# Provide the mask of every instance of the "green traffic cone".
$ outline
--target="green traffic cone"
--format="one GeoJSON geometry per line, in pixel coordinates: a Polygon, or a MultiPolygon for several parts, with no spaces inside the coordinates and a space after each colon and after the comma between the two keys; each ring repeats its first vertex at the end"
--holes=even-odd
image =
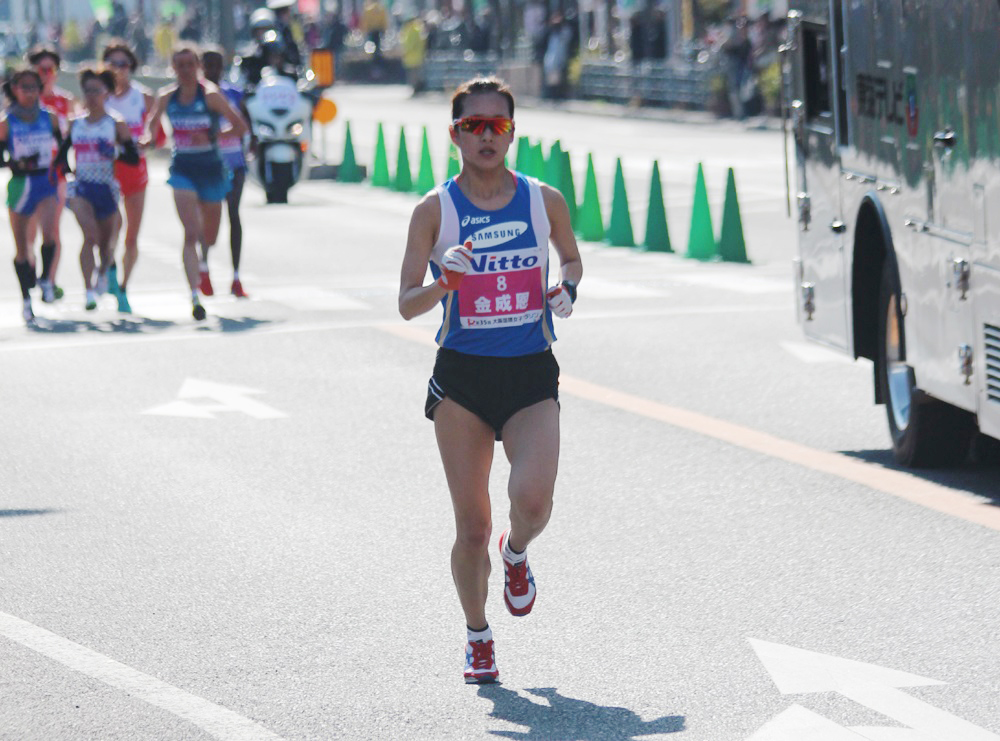
{"type": "Polygon", "coordinates": [[[341,182],[352,183],[361,182],[362,178],[360,169],[357,165],[353,147],[351,131],[349,121],[346,125],[345,144],[344,153],[341,164],[337,172],[337,180],[341,182]]]}
{"type": "Polygon", "coordinates": [[[453,142],[449,140],[448,155],[448,159],[446,169],[446,179],[450,179],[459,174],[461,168],[459,160],[458,152],[453,142]]]}
{"type": "Polygon", "coordinates": [[[434,188],[436,184],[434,176],[430,153],[426,125],[423,130],[421,157],[418,175],[414,190],[419,194],[425,194],[434,188]]]}
{"type": "Polygon", "coordinates": [[[617,162],[611,215],[605,241],[612,246],[635,247],[621,160],[620,157],[617,162]]]}
{"type": "Polygon", "coordinates": [[[561,191],[561,183],[563,166],[562,149],[558,139],[551,146],[549,157],[545,162],[544,171],[542,178],[545,183],[561,191]]]}
{"type": "Polygon", "coordinates": [[[568,206],[570,215],[571,225],[575,227],[577,220],[576,192],[572,172],[571,159],[568,151],[562,151],[562,172],[560,180],[560,190],[564,197],[568,206]]]}
{"type": "Polygon", "coordinates": [[[532,163],[532,176],[544,182],[545,168],[545,160],[542,143],[538,142],[532,149],[533,154],[532,163]]]}
{"type": "Polygon", "coordinates": [[[373,166],[372,185],[380,187],[390,187],[390,180],[384,138],[383,127],[380,122],[378,126],[375,158],[373,166]]]}
{"type": "Polygon", "coordinates": [[[588,155],[588,164],[585,182],[583,200],[578,211],[577,232],[582,240],[594,242],[604,240],[604,230],[596,179],[593,162],[592,155],[588,155]]]}
{"type": "Polygon", "coordinates": [[[515,161],[515,171],[522,173],[526,173],[527,161],[529,153],[530,143],[527,137],[523,136],[518,137],[517,151],[515,161]]]}
{"type": "Polygon", "coordinates": [[[397,170],[395,180],[393,184],[393,189],[400,192],[411,192],[413,189],[413,184],[406,143],[405,133],[405,129],[401,127],[400,131],[399,148],[397,159],[397,170]]]}
{"type": "Polygon", "coordinates": [[[715,240],[702,164],[699,162],[687,253],[688,257],[701,260],[708,260],[715,257],[717,246],[715,240]]]}
{"type": "Polygon", "coordinates": [[[647,250],[663,252],[673,252],[669,236],[663,198],[661,180],[657,161],[654,160],[651,181],[644,245],[647,250]]]}
{"type": "Polygon", "coordinates": [[[734,168],[729,168],[727,182],[721,231],[719,242],[719,256],[725,261],[741,263],[750,263],[747,254],[735,182],[734,168]]]}

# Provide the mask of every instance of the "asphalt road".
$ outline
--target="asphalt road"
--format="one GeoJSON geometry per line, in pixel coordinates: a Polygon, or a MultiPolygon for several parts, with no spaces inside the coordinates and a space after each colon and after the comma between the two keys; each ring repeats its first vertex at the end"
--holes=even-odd
{"type": "MultiPolygon", "coordinates": [[[[478,688],[462,684],[463,622],[450,577],[451,511],[432,431],[422,412],[437,313],[405,324],[396,313],[398,270],[413,196],[323,181],[299,183],[286,206],[264,206],[262,192],[250,185],[244,198],[244,302],[225,295],[231,270],[224,236],[210,261],[217,289],[204,324],[192,322],[180,266],[180,233],[161,160],[154,164],[129,317],[117,314],[111,300],[86,313],[74,256],[80,238],[70,215],[64,216],[63,301],[37,307],[38,328],[23,326],[13,270],[0,271],[0,404],[5,422],[0,437],[0,739],[417,738],[772,740],[975,741],[1000,738],[1000,532],[961,515],[999,502],[996,467],[980,464],[918,476],[892,468],[883,409],[872,406],[871,368],[805,343],[794,317],[791,271],[795,229],[785,216],[780,133],[698,121],[688,123],[526,108],[518,113],[519,132],[550,144],[556,132],[573,154],[593,151],[604,196],[617,157],[624,157],[638,232],[642,233],[642,190],[654,157],[664,171],[672,239],[683,253],[695,166],[703,160],[717,219],[725,166],[736,166],[751,265],[728,265],[584,243],[585,276],[574,316],[558,323],[563,445],[553,521],[530,551],[540,596],[530,617],[515,620],[502,609],[502,570],[494,569],[490,609],[502,685],[478,688]],[[951,514],[912,501],[918,490],[951,514]]],[[[398,89],[346,88],[336,95],[341,114],[327,133],[331,159],[339,159],[344,120],[350,118],[360,161],[369,161],[375,126],[406,123],[411,144],[448,112],[443,100],[410,100],[398,89]]],[[[494,532],[505,528],[505,459],[498,449],[493,480],[494,532]]],[[[443,133],[432,147],[443,163],[443,133]]]]}

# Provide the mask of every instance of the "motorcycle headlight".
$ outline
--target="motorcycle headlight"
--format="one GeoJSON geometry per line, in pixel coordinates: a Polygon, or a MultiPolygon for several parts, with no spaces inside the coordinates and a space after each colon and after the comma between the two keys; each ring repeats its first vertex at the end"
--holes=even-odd
{"type": "Polygon", "coordinates": [[[258,134],[261,136],[269,136],[273,137],[275,135],[275,131],[274,127],[269,124],[262,122],[258,124],[258,134]]]}
{"type": "Polygon", "coordinates": [[[296,138],[302,135],[304,129],[303,125],[301,121],[296,121],[288,125],[287,130],[289,135],[296,138]]]}

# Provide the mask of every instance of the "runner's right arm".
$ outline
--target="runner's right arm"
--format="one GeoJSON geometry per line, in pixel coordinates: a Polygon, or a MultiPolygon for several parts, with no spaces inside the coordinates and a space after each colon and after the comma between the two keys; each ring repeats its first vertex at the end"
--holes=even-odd
{"type": "Polygon", "coordinates": [[[440,224],[440,202],[436,193],[430,193],[424,197],[414,210],[411,219],[400,279],[399,310],[404,319],[408,320],[432,310],[448,292],[438,281],[424,286],[424,281],[433,248],[437,240],[440,224]]]}

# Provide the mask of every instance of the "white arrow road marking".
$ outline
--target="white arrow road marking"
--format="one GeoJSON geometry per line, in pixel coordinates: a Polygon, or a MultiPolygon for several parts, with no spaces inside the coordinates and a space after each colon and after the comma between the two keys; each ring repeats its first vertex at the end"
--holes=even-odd
{"type": "Polygon", "coordinates": [[[911,739],[923,741],[1000,741],[1000,736],[914,698],[897,688],[942,685],[944,682],[904,672],[760,640],[748,639],[782,694],[835,692],[896,721],[912,730],[911,739]]]}
{"type": "Polygon", "coordinates": [[[146,410],[142,414],[210,419],[214,418],[214,412],[240,412],[257,419],[270,419],[283,418],[287,415],[265,404],[249,397],[249,395],[264,393],[256,389],[227,385],[195,379],[186,379],[178,395],[178,400],[146,410]],[[191,399],[197,399],[200,403],[194,403],[191,399]],[[205,399],[215,403],[205,403],[205,399]]]}
{"type": "Polygon", "coordinates": [[[0,635],[35,651],[67,667],[125,692],[130,695],[169,712],[195,725],[216,738],[228,741],[251,741],[280,739],[280,737],[251,720],[228,709],[189,693],[12,615],[0,612],[0,635]]]}
{"type": "Polygon", "coordinates": [[[866,737],[845,728],[799,705],[792,705],[756,732],[747,741],[865,741],[866,737]]]}

